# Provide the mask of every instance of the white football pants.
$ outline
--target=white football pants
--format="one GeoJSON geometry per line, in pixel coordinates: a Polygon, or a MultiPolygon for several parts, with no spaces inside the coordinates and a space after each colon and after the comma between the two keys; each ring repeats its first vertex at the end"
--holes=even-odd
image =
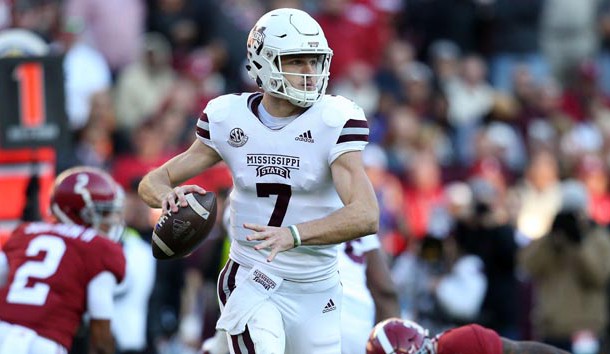
{"type": "MultiPolygon", "coordinates": [[[[364,354],[366,351],[366,346],[370,333],[373,328],[375,319],[375,311],[374,302],[352,297],[344,294],[342,306],[341,321],[342,345],[341,354],[364,354]]],[[[364,288],[363,291],[370,291],[364,288]]]]}
{"type": "MultiPolygon", "coordinates": [[[[341,314],[342,288],[338,273],[325,280],[305,283],[293,282],[284,280],[276,291],[256,309],[248,321],[245,332],[237,335],[227,335],[231,354],[337,354],[341,352],[341,314]]],[[[231,293],[249,273],[250,269],[229,260],[218,278],[218,293],[220,304],[222,309],[231,293]]]]}
{"type": "Polygon", "coordinates": [[[39,336],[33,331],[25,327],[11,324],[6,322],[0,321],[0,354],[67,354],[67,349],[56,342],[46,338],[39,336]]]}

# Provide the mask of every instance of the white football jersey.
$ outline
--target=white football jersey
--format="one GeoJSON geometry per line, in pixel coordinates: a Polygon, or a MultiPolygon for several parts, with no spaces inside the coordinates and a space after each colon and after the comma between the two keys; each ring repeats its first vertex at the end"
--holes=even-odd
{"type": "Polygon", "coordinates": [[[338,254],[338,267],[343,288],[343,293],[341,315],[342,354],[360,354],[365,352],[368,336],[375,323],[375,310],[374,301],[367,286],[366,267],[367,269],[366,253],[381,246],[377,235],[373,234],[343,243],[338,254]]]}
{"type": "Polygon", "coordinates": [[[330,166],[337,157],[346,152],[362,150],[368,141],[368,125],[362,109],[353,102],[340,96],[326,96],[284,127],[275,131],[264,125],[257,117],[258,108],[263,94],[257,93],[223,95],[209,102],[197,123],[197,136],[200,141],[216,150],[232,171],[234,187],[230,195],[230,234],[234,237],[231,247],[230,258],[246,267],[262,264],[287,280],[306,281],[325,279],[337,270],[337,245],[311,246],[301,246],[285,252],[280,252],[272,262],[267,263],[268,250],[256,251],[253,247],[257,242],[246,241],[246,236],[253,232],[242,227],[244,223],[250,223],[274,226],[286,226],[324,217],[343,206],[333,183],[330,166]]]}
{"type": "Polygon", "coordinates": [[[370,304],[372,307],[373,301],[366,283],[366,253],[380,247],[380,242],[377,235],[373,234],[343,243],[341,245],[338,258],[338,267],[344,292],[344,297],[351,297],[364,304],[370,304]]]}

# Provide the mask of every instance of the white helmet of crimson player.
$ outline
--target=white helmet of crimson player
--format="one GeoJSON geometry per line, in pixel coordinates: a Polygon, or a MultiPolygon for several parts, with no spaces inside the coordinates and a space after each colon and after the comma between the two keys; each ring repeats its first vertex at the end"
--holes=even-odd
{"type": "Polygon", "coordinates": [[[368,340],[366,350],[366,354],[426,354],[433,353],[433,343],[428,337],[428,331],[415,322],[398,318],[390,318],[377,324],[373,329],[368,340]]]}
{"type": "Polygon", "coordinates": [[[250,32],[247,41],[247,63],[246,68],[250,77],[266,92],[277,97],[286,99],[296,106],[308,107],[322,98],[325,93],[328,82],[330,62],[333,53],[329,46],[321,27],[310,15],[301,10],[286,8],[281,8],[269,12],[262,16],[250,32]],[[284,72],[281,63],[281,57],[289,55],[306,55],[304,54],[317,55],[316,72],[312,74],[292,73],[284,72]],[[286,75],[301,75],[304,83],[303,89],[293,87],[284,76],[286,75]]]}

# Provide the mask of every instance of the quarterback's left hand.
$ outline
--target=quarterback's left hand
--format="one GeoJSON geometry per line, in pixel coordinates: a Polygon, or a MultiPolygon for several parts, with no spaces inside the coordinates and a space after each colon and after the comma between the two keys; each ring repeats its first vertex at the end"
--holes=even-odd
{"type": "Polygon", "coordinates": [[[245,238],[249,241],[261,240],[262,242],[254,246],[255,251],[267,248],[270,248],[271,252],[267,258],[267,262],[271,262],[279,252],[285,251],[295,247],[294,240],[290,231],[287,227],[279,227],[258,225],[245,223],[243,226],[247,229],[254,231],[256,231],[245,238]]]}

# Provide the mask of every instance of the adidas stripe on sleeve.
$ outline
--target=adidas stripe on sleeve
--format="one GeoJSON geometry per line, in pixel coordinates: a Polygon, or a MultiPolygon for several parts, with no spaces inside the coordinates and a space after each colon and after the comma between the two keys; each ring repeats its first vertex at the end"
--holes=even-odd
{"type": "Polygon", "coordinates": [[[342,154],[351,151],[362,151],[368,142],[369,130],[367,121],[358,119],[348,119],[344,125],[340,133],[335,145],[332,149],[329,159],[329,164],[342,154]]]}

